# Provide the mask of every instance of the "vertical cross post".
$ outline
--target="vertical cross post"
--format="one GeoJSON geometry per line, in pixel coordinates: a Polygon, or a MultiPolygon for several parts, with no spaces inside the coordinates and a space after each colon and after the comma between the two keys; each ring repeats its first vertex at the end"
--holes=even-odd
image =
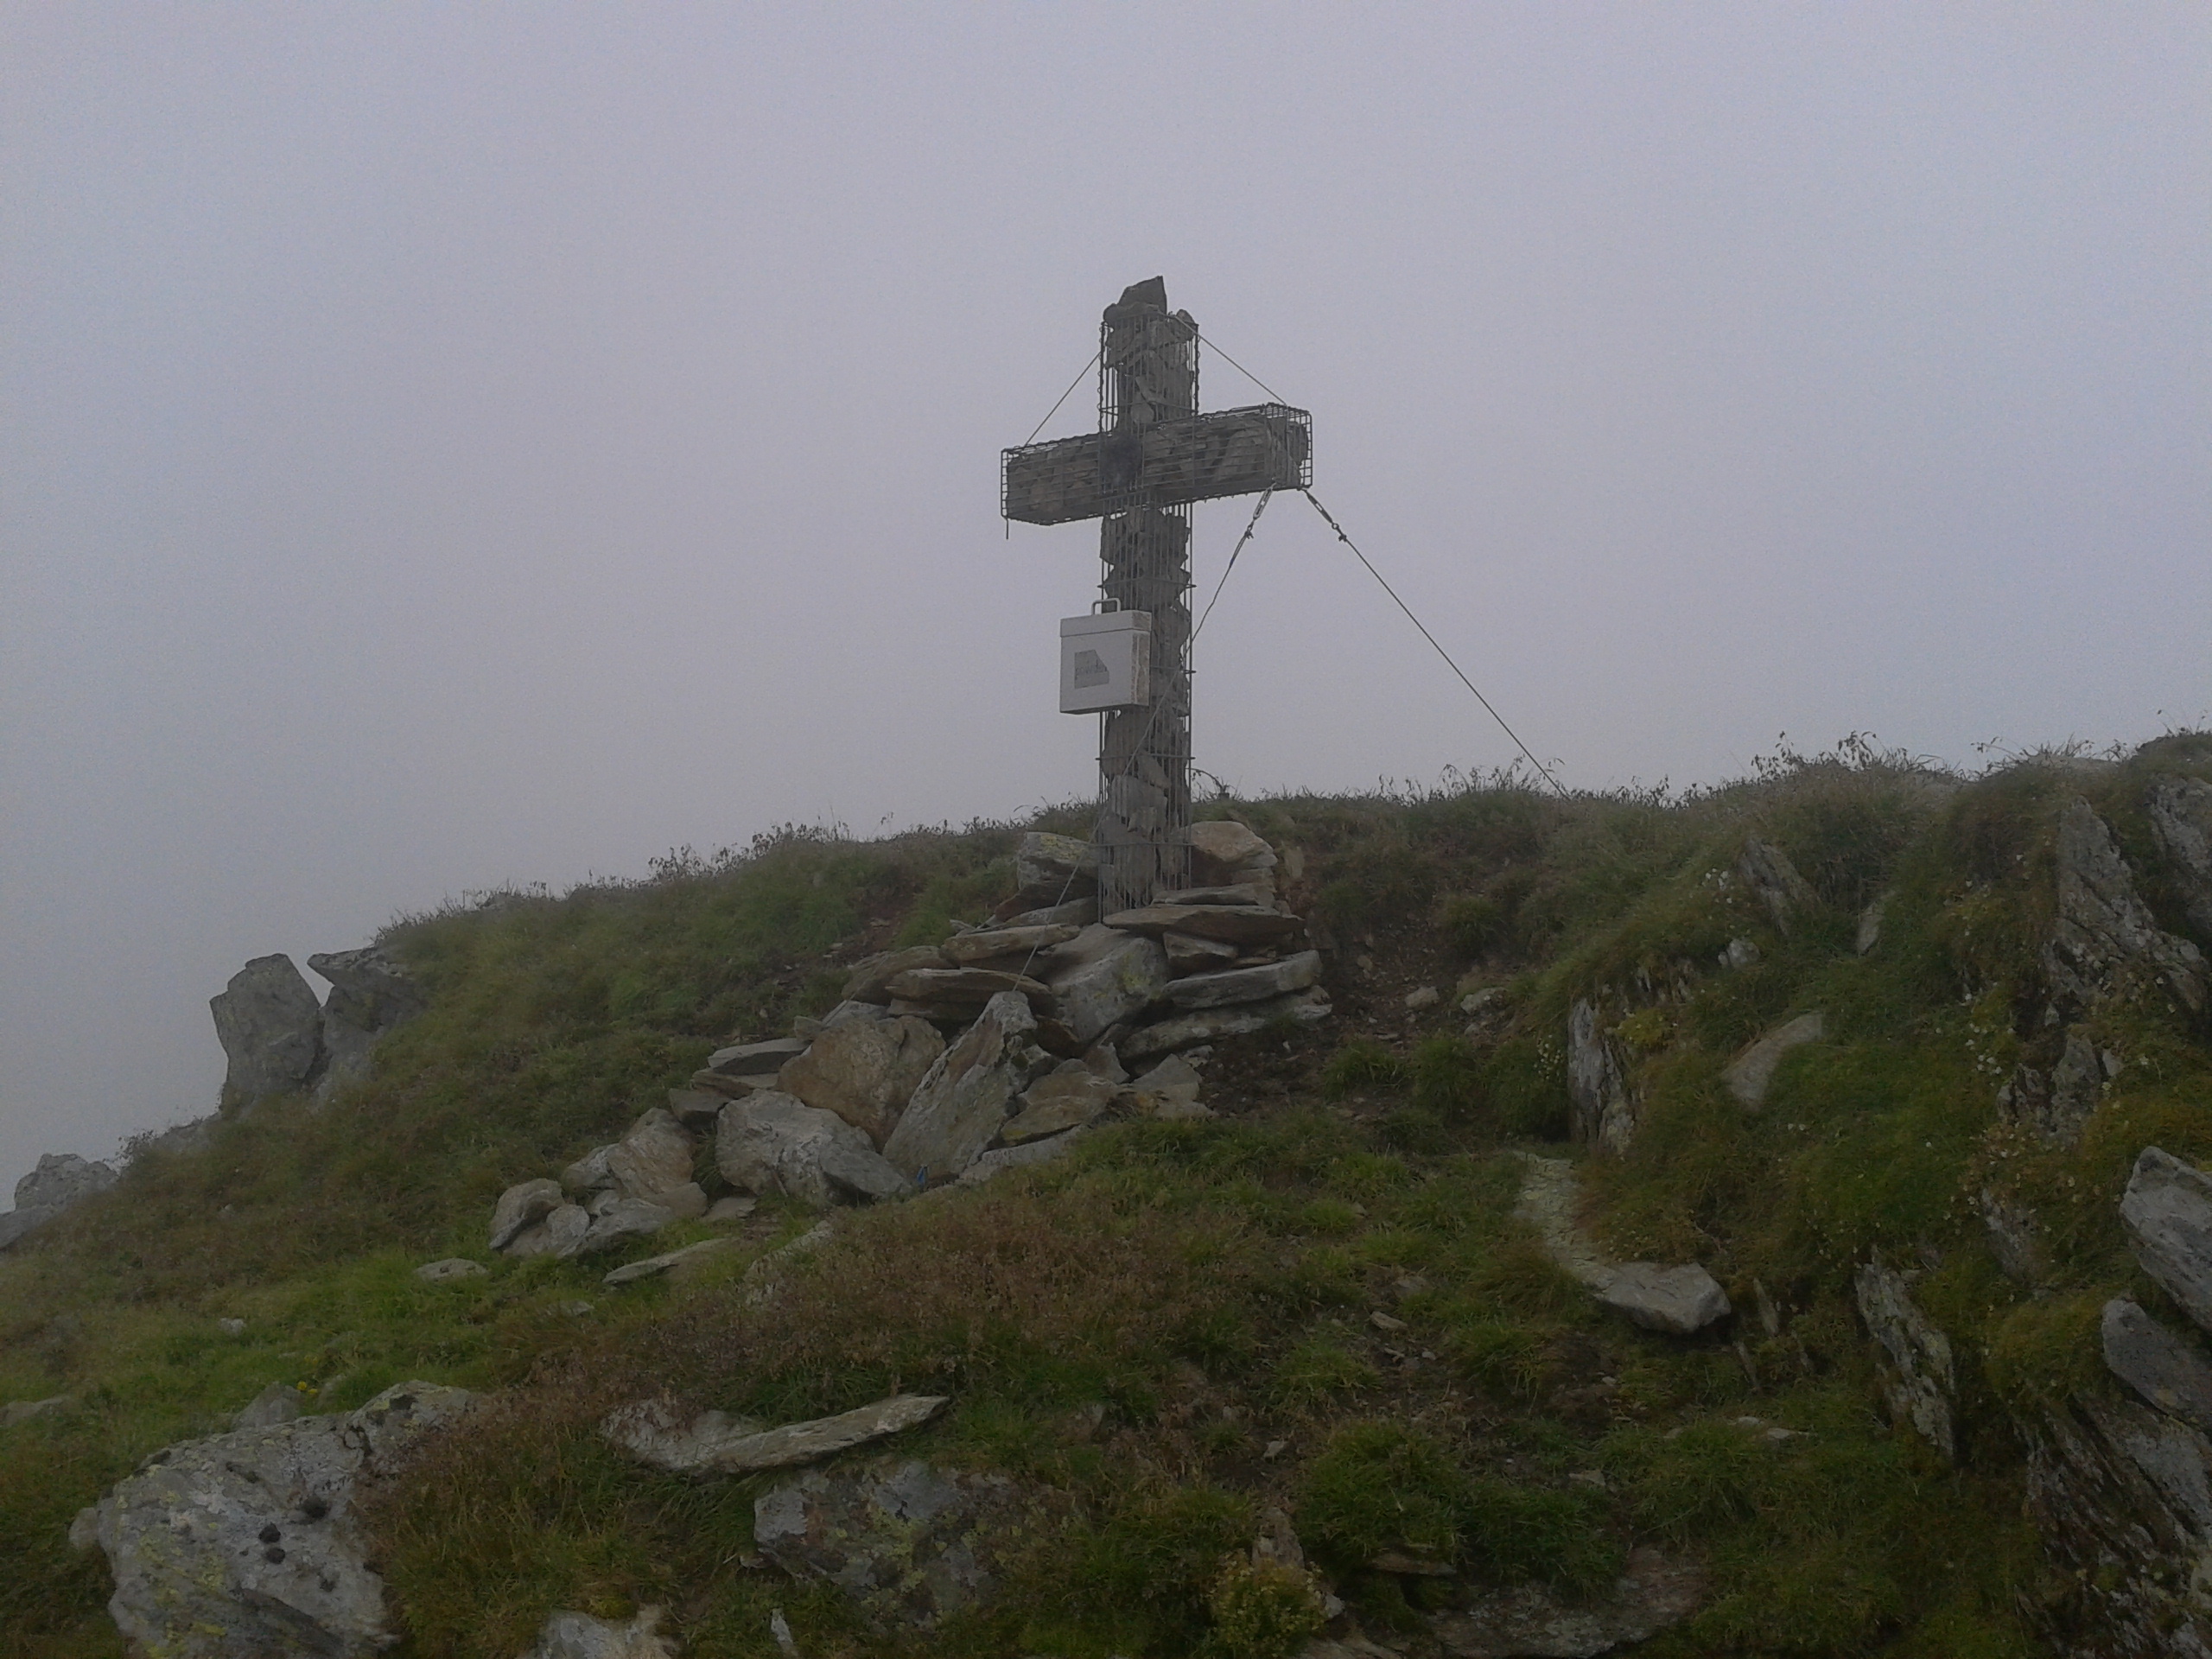
{"type": "Polygon", "coordinates": [[[1100,754],[1102,810],[1097,837],[1101,914],[1147,906],[1156,893],[1188,886],[1192,741],[1188,653],[1192,627],[1189,505],[1160,504],[1140,465],[1147,427],[1197,413],[1198,327],[1186,313],[1167,313],[1164,283],[1155,280],[1133,286],[1103,314],[1100,367],[1100,480],[1118,508],[1101,520],[1102,596],[1116,608],[1147,613],[1152,618],[1151,702],[1103,715],[1100,754]]]}

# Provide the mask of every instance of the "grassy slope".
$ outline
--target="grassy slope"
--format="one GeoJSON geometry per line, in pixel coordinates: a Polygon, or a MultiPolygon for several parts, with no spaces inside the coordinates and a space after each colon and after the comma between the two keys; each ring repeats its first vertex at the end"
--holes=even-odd
{"type": "MultiPolygon", "coordinates": [[[[2104,1016],[2129,1065],[2074,1153],[2020,1145],[1993,1123],[1992,1096],[2017,1052],[2051,810],[2063,790],[2087,790],[2139,855],[2140,775],[2152,764],[2205,770],[2202,749],[2177,740],[2116,771],[2026,764],[1963,787],[1862,753],[1784,764],[1754,783],[1693,799],[1548,799],[1513,788],[1240,804],[1236,810],[1297,859],[1299,901],[1336,945],[1335,1027],[1229,1046],[1212,1070],[1218,1123],[1122,1127],[1070,1162],[965,1196],[868,1214],[766,1306],[735,1293],[747,1253],[701,1279],[605,1293],[595,1264],[499,1264],[488,1280],[430,1287],[409,1270],[431,1255],[477,1253],[492,1198],[615,1131],[734,1030],[760,1035],[833,998],[843,962],[979,913],[1009,888],[1010,831],[988,828],[861,844],[787,833],[734,860],[671,861],[655,881],[421,918],[391,938],[435,989],[433,1012],[387,1043],[373,1082],[322,1112],[272,1104],[189,1157],[143,1160],[118,1189],[0,1262],[0,1400],[74,1391],[82,1408],[0,1437],[0,1630],[26,1656],[113,1654],[102,1569],[62,1546],[68,1516],[156,1446],[211,1429],[272,1379],[341,1408],[408,1375],[504,1390],[499,1407],[378,1508],[386,1573],[413,1634],[406,1652],[513,1659],[549,1607],[671,1604],[692,1655],[770,1653],[766,1610],[783,1606],[810,1654],[875,1650],[836,1599],[748,1567],[752,1483],[674,1483],[618,1462],[590,1432],[606,1406],[645,1388],[775,1418],[842,1408],[899,1387],[954,1392],[957,1408],[909,1445],[947,1463],[1024,1472],[1060,1493],[997,1611],[929,1649],[981,1654],[1230,1651],[1240,1629],[1220,1562],[1277,1506],[1373,1625],[1404,1620],[1422,1582],[1359,1571],[1380,1548],[1426,1549],[1502,1582],[1534,1575],[1571,1592],[1606,1580],[1630,1536],[1695,1547],[1713,1564],[1714,1597],[1659,1653],[2031,1653],[2014,1607],[2039,1587],[2003,1402],[2033,1389],[2094,1388],[2094,1308],[2120,1286],[2155,1304],[2120,1247],[2113,1202],[2141,1144],[2212,1155],[2212,1075],[2202,1036],[2152,1002],[2104,1016]],[[1566,1002],[1594,984],[1658,983],[1746,932],[1763,944],[1758,968],[1703,972],[1621,1027],[1647,1096],[1646,1129],[1628,1158],[1588,1166],[1598,1224],[1623,1253],[1703,1260],[1747,1309],[1756,1278],[1790,1314],[1778,1340],[1741,1321],[1758,1384],[1727,1344],[1648,1338],[1597,1315],[1513,1220],[1513,1141],[1560,1132],[1566,1002]],[[1885,1427],[1848,1298],[1849,1267],[1876,1245],[1926,1268],[1917,1293],[1961,1350],[1967,1397],[1965,1466],[1947,1471],[1885,1427]],[[1711,877],[1751,829],[1784,846],[1827,903],[1785,941],[1711,877]],[[1996,1272],[1966,1198],[1993,1185],[2019,1194],[2052,1229],[2052,1294],[2029,1299],[1996,1272]],[[1717,1087],[1726,1055],[1775,1018],[1818,1007],[1832,1039],[1786,1062],[1768,1111],[1747,1121],[1717,1087]],[[1445,1015],[1406,1016],[1402,992],[1468,969],[1510,1000],[1503,1039],[1470,1047],[1445,1015]],[[1864,960],[1848,948],[1855,910],[1894,887],[1882,946],[1864,960]],[[1808,1432],[1776,1450],[1733,1425],[1745,1413],[1808,1432]]],[[[764,1247],[810,1219],[768,1205],[748,1241],[764,1247]]]]}

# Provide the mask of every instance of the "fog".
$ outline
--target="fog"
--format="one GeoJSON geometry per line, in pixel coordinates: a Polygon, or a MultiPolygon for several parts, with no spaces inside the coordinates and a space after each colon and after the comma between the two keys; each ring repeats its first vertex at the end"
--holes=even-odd
{"type": "MultiPolygon", "coordinates": [[[[1809,749],[1854,731],[1951,762],[2069,738],[2136,742],[2211,709],[2212,12],[2199,5],[686,6],[14,4],[0,12],[0,1189],[48,1150],[85,1153],[212,1109],[223,1068],[206,1002],[248,957],[357,945],[394,916],[498,885],[636,874],[667,848],[722,846],[786,820],[878,830],[1010,813],[1091,791],[1095,724],[1055,713],[1056,622],[1093,595],[1096,530],[1001,525],[995,474],[1094,350],[1100,308],[1154,273],[1217,345],[1315,418],[1315,490],[1529,745],[1573,787],[1720,779],[1789,739],[1809,749]]],[[[1302,500],[1274,500],[1198,645],[1197,762],[1239,791],[1357,786],[1504,765],[1514,748],[1302,500]]],[[[1251,504],[1198,510],[1196,574],[1210,592],[1251,504]]],[[[1205,407],[1262,396],[1209,350],[1205,407]]],[[[1045,435],[1096,422],[1086,381],[1045,435]]]]}

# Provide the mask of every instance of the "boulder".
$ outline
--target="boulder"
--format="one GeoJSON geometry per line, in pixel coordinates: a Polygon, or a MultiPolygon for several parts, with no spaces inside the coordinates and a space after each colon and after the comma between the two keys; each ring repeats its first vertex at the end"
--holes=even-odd
{"type": "Polygon", "coordinates": [[[1056,905],[1096,893],[1097,862],[1096,849],[1090,842],[1065,836],[1034,831],[1023,834],[1015,851],[1015,875],[1020,898],[1039,905],[1056,905]]]}
{"type": "Polygon", "coordinates": [[[2207,995],[2206,963],[2195,944],[2160,930],[2135,890],[2133,875],[2109,830],[2085,800],[2076,798],[2060,813],[2056,844],[2056,913],[2042,953],[2042,963],[2056,993],[2079,1011],[2135,980],[2155,980],[2192,1014],[2203,1011],[2207,995]]]}
{"type": "Polygon", "coordinates": [[[1480,1592],[1460,1611],[1439,1616],[1432,1623],[1441,1652],[1451,1659],[1588,1659],[1639,1643],[1690,1617],[1706,1598],[1707,1574],[1694,1558],[1669,1558],[1649,1546],[1630,1549],[1624,1574],[1605,1595],[1570,1605],[1538,1584],[1480,1592]]]}
{"type": "Polygon", "coordinates": [[[752,1082],[724,1077],[709,1071],[704,1073],[705,1082],[695,1074],[692,1087],[667,1090],[667,1109],[678,1123],[695,1132],[710,1132],[718,1120],[720,1109],[731,1098],[753,1091],[752,1082]],[[726,1090],[722,1084],[739,1085],[726,1090]]]}
{"type": "Polygon", "coordinates": [[[226,1110],[240,1109],[270,1096],[308,1087],[320,1074],[323,1065],[322,1014],[312,990],[289,957],[280,953],[253,959],[230,979],[225,991],[210,1001],[217,1033],[229,1063],[220,1099],[226,1110]]]}
{"type": "Polygon", "coordinates": [[[108,1610],[127,1643],[164,1659],[236,1659],[242,1655],[315,1655],[328,1659],[365,1659],[399,1639],[385,1612],[383,1582],[369,1564],[351,1511],[356,1488],[411,1442],[468,1409],[473,1397],[461,1390],[416,1381],[395,1386],[347,1416],[315,1416],[175,1445],[152,1455],[72,1527],[72,1542],[99,1545],[107,1556],[115,1588],[108,1610]]]}
{"type": "Polygon", "coordinates": [[[1332,1006],[1321,991],[1316,988],[1262,1002],[1182,1014],[1137,1029],[1116,1045],[1123,1061],[1136,1062],[1233,1036],[1249,1034],[1278,1024],[1302,1027],[1319,1023],[1332,1014],[1332,1006]]]}
{"type": "Polygon", "coordinates": [[[936,946],[916,946],[873,955],[856,964],[847,978],[842,995],[845,1000],[882,1004],[893,1000],[887,988],[890,979],[909,970],[942,969],[952,965],[936,946]]]}
{"type": "Polygon", "coordinates": [[[1624,1062],[1592,999],[1578,998],[1570,1007],[1567,1058],[1570,1134],[1576,1142],[1618,1153],[1624,1151],[1633,1137],[1640,1115],[1640,1103],[1628,1084],[1624,1062]]]}
{"type": "Polygon", "coordinates": [[[1052,1136],[1028,1141],[1018,1146],[996,1147],[982,1154],[958,1176],[958,1183],[963,1185],[978,1185],[1005,1172],[1052,1161],[1066,1154],[1089,1134],[1088,1128],[1077,1127],[1052,1136]]]}
{"type": "Polygon", "coordinates": [[[672,1640],[658,1633],[663,1610],[646,1604],[628,1622],[613,1624],[580,1611],[557,1611],[550,1617],[541,1630],[537,1643],[522,1659],[677,1659],[678,1649],[672,1640]]]}
{"type": "Polygon", "coordinates": [[[1177,977],[1230,968],[1239,953],[1236,945],[1170,929],[1160,935],[1160,944],[1166,953],[1170,974],[1177,977]]]}
{"type": "Polygon", "coordinates": [[[822,1171],[834,1188],[847,1198],[861,1202],[881,1202],[908,1196],[915,1188],[898,1169],[873,1148],[834,1142],[824,1149],[821,1161],[822,1171]]]}
{"type": "Polygon", "coordinates": [[[785,1038],[730,1046],[716,1051],[709,1055],[707,1071],[732,1077],[754,1077],[767,1078],[775,1077],[784,1065],[804,1052],[810,1045],[804,1039],[785,1038]]]}
{"type": "MultiPolygon", "coordinates": [[[[561,1252],[580,1255],[596,1254],[613,1249],[631,1240],[652,1236],[678,1219],[675,1212],[664,1205],[611,1193],[588,1212],[588,1225],[572,1251],[561,1252]]],[[[704,1213],[703,1196],[695,1214],[704,1213]]]]}
{"type": "Polygon", "coordinates": [[[951,1614],[990,1603],[1007,1564],[1034,1535],[1031,1502],[1012,1478],[995,1474],[942,1471],[918,1459],[889,1466],[815,1471],[763,1494],[754,1503],[754,1541],[761,1554],[796,1578],[832,1583],[875,1622],[927,1628],[951,1614]]]}
{"type": "Polygon", "coordinates": [[[641,1116],[620,1141],[607,1148],[605,1164],[611,1189],[620,1198],[665,1208],[680,1218],[695,1218],[703,1214],[708,1205],[704,1192],[692,1179],[698,1143],[669,1109],[653,1107],[641,1116]]]}
{"type": "Polygon", "coordinates": [[[1817,895],[1780,849],[1756,836],[1747,837],[1737,861],[1736,873],[1766,910],[1777,930],[1787,938],[1798,914],[1818,905],[1817,895]]]}
{"type": "Polygon", "coordinates": [[[1048,1011],[1052,1007],[1052,993],[1045,984],[1029,976],[995,969],[969,967],[911,969],[894,976],[888,983],[894,1006],[907,1002],[943,1007],[978,1007],[1002,993],[1019,993],[1038,1009],[1048,1011]]]}
{"type": "Polygon", "coordinates": [[[785,1063],[777,1077],[777,1088],[811,1107],[832,1112],[866,1134],[872,1146],[883,1145],[914,1091],[944,1049],[944,1040],[927,1020],[909,1016],[849,1022],[825,1030],[804,1054],[785,1063]]]}
{"type": "Polygon", "coordinates": [[[560,1183],[542,1178],[514,1185],[505,1191],[496,1202],[488,1239],[488,1248],[495,1251],[504,1250],[527,1229],[539,1223],[565,1200],[560,1183]]]}
{"type": "Polygon", "coordinates": [[[1036,1022],[1023,998],[1008,991],[994,996],[971,1027],[940,1055],[916,1090],[883,1149],[884,1156],[906,1177],[939,1182],[957,1176],[996,1139],[1015,1098],[1050,1058],[1035,1046],[1036,1022]]]}
{"type": "Polygon", "coordinates": [[[2168,1330],[2133,1300],[2114,1298],[2105,1304],[2101,1322],[2101,1344],[2107,1369],[2152,1406],[2202,1430],[2212,1433],[2212,1365],[2196,1346],[2168,1330]]]}
{"type": "Polygon", "coordinates": [[[762,1090],[726,1106],[721,1115],[716,1137],[716,1161],[723,1178],[740,1189],[760,1196],[786,1195],[819,1210],[838,1203],[839,1192],[823,1167],[823,1155],[834,1145],[856,1151],[874,1151],[865,1133],[834,1113],[814,1108],[780,1090],[762,1090]]]}
{"type": "Polygon", "coordinates": [[[1192,824],[1190,833],[1193,873],[1203,886],[1240,885],[1257,880],[1273,887],[1272,873],[1279,864],[1275,852],[1267,842],[1245,825],[1229,820],[1215,820],[1192,824]]]}
{"type": "Polygon", "coordinates": [[[1294,941],[1303,931],[1303,923],[1297,918],[1274,910],[1241,906],[1157,904],[1116,912],[1104,918],[1107,926],[1127,932],[1159,936],[1171,930],[1247,948],[1283,945],[1294,941]]]}
{"type": "Polygon", "coordinates": [[[241,1430],[265,1428],[296,1421],[304,1414],[299,1389],[279,1382],[270,1382],[232,1417],[232,1428],[241,1430]]]}
{"type": "Polygon", "coordinates": [[[1307,950],[1268,964],[1190,976],[1171,982],[1166,988],[1167,999],[1179,1009],[1188,1011],[1244,1004],[1288,995],[1312,987],[1320,978],[1321,961],[1318,951],[1307,950]]]}
{"type": "Polygon", "coordinates": [[[1631,1262],[1607,1268],[1593,1287],[1601,1304],[1623,1314],[1641,1328],[1680,1336],[1688,1336],[1729,1315],[1732,1310],[1724,1290],[1702,1267],[1694,1264],[1669,1268],[1649,1262],[1631,1262]]]}
{"type": "Polygon", "coordinates": [[[1061,924],[979,929],[951,937],[942,945],[943,955],[956,967],[968,966],[1008,958],[1026,958],[1074,939],[1081,930],[1077,926],[1061,924]]]}
{"type": "Polygon", "coordinates": [[[1894,1420],[1910,1424],[1948,1459],[1956,1461],[1956,1448],[1952,1407],[1956,1384],[1952,1351],[1947,1338],[1918,1309],[1902,1275],[1885,1267],[1878,1250],[1858,1271],[1854,1286],[1858,1306],[1867,1328],[1885,1351],[1889,1364],[1882,1369],[1881,1388],[1894,1420]]]}
{"type": "Polygon", "coordinates": [[[307,965],[334,986],[321,1009],[324,1066],[314,1089],[317,1099],[326,1098],[338,1088],[367,1076],[371,1051],[386,1033],[421,1014],[429,1006],[426,994],[396,959],[377,946],[309,956],[307,965]]]}
{"type": "Polygon", "coordinates": [[[2212,1176],[2152,1146],[2139,1154],[2121,1200],[2120,1217],[2135,1259],[2145,1273],[2170,1294],[2200,1329],[2212,1332],[2212,1176]]]}
{"type": "Polygon", "coordinates": [[[2212,944],[2212,783],[2179,775],[2161,775],[2152,783],[2146,802],[2146,815],[2174,885],[2181,893],[2188,922],[2201,939],[2212,944]]]}
{"type": "Polygon", "coordinates": [[[581,1253],[590,1233],[594,1219],[582,1206],[563,1202],[551,1209],[542,1218],[525,1226],[513,1236],[502,1253],[518,1259],[544,1255],[564,1260],[581,1253]]]}
{"type": "Polygon", "coordinates": [[[1154,1116],[1196,1116],[1186,1109],[1198,1107],[1203,1080],[1196,1069],[1179,1055],[1170,1055],[1128,1084],[1128,1093],[1135,1097],[1137,1109],[1141,1115],[1154,1116]]]}
{"type": "Polygon", "coordinates": [[[949,1402],[949,1397],[900,1395],[833,1416],[766,1429],[756,1422],[714,1411],[685,1413],[663,1401],[649,1401],[617,1409],[601,1425],[605,1437],[629,1457],[664,1471],[691,1476],[733,1475],[811,1462],[925,1423],[949,1402]]]}
{"type": "Polygon", "coordinates": [[[105,1162],[88,1160],[74,1154],[43,1154],[34,1170],[19,1179],[14,1190],[14,1203],[18,1209],[63,1209],[110,1188],[118,1179],[118,1173],[105,1162]]]}
{"type": "Polygon", "coordinates": [[[439,1260],[419,1266],[414,1270],[416,1277],[426,1282],[442,1283],[487,1275],[489,1269],[473,1259],[455,1257],[439,1260]]]}
{"type": "Polygon", "coordinates": [[[1166,953],[1157,943],[1095,924],[1058,949],[1040,969],[1056,1001],[1059,1018],[1075,1044],[1086,1045],[1158,1000],[1166,988],[1169,969],[1166,953]]]}
{"type": "Polygon", "coordinates": [[[715,1255],[726,1253],[735,1247],[738,1241],[727,1236],[701,1241],[684,1247],[624,1265],[604,1274],[602,1282],[610,1288],[683,1270],[715,1255]]]}
{"type": "Polygon", "coordinates": [[[1723,1081],[1731,1094],[1745,1109],[1756,1111],[1762,1106],[1774,1075],[1784,1056],[1794,1048],[1820,1040],[1824,1034],[1824,1014],[1816,1011],[1798,1016],[1764,1033],[1740,1051],[1722,1071],[1723,1081]]]}
{"type": "Polygon", "coordinates": [[[1033,1083],[1020,1098],[1018,1113],[1006,1122],[1000,1135],[1005,1145],[1013,1146],[1052,1135],[1093,1122],[1112,1106],[1119,1086],[1081,1061],[1068,1061],[1033,1083]]]}

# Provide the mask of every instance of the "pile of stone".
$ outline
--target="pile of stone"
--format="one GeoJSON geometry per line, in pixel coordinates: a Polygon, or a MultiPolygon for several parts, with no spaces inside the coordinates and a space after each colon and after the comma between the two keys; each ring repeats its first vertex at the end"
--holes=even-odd
{"type": "Polygon", "coordinates": [[[625,1134],[561,1173],[510,1187],[494,1208],[490,1248],[511,1255],[584,1255],[706,1211],[708,1200],[691,1173],[710,1136],[716,1171],[739,1193],[793,1198],[815,1208],[880,1201],[1058,1156],[1106,1116],[1205,1116],[1198,1069],[1211,1040],[1281,1022],[1313,1023],[1330,1012],[1301,922],[1275,903],[1274,850],[1244,825],[1219,822],[1193,830],[1194,863],[1209,884],[1098,921],[1092,849],[1065,836],[1026,835],[1017,853],[1020,893],[994,925],[963,930],[942,944],[879,954],[853,969],[842,1002],[823,1019],[798,1020],[792,1036],[730,1046],[625,1134]],[[1133,1078],[1127,1060],[1152,1063],[1133,1078]]]}

